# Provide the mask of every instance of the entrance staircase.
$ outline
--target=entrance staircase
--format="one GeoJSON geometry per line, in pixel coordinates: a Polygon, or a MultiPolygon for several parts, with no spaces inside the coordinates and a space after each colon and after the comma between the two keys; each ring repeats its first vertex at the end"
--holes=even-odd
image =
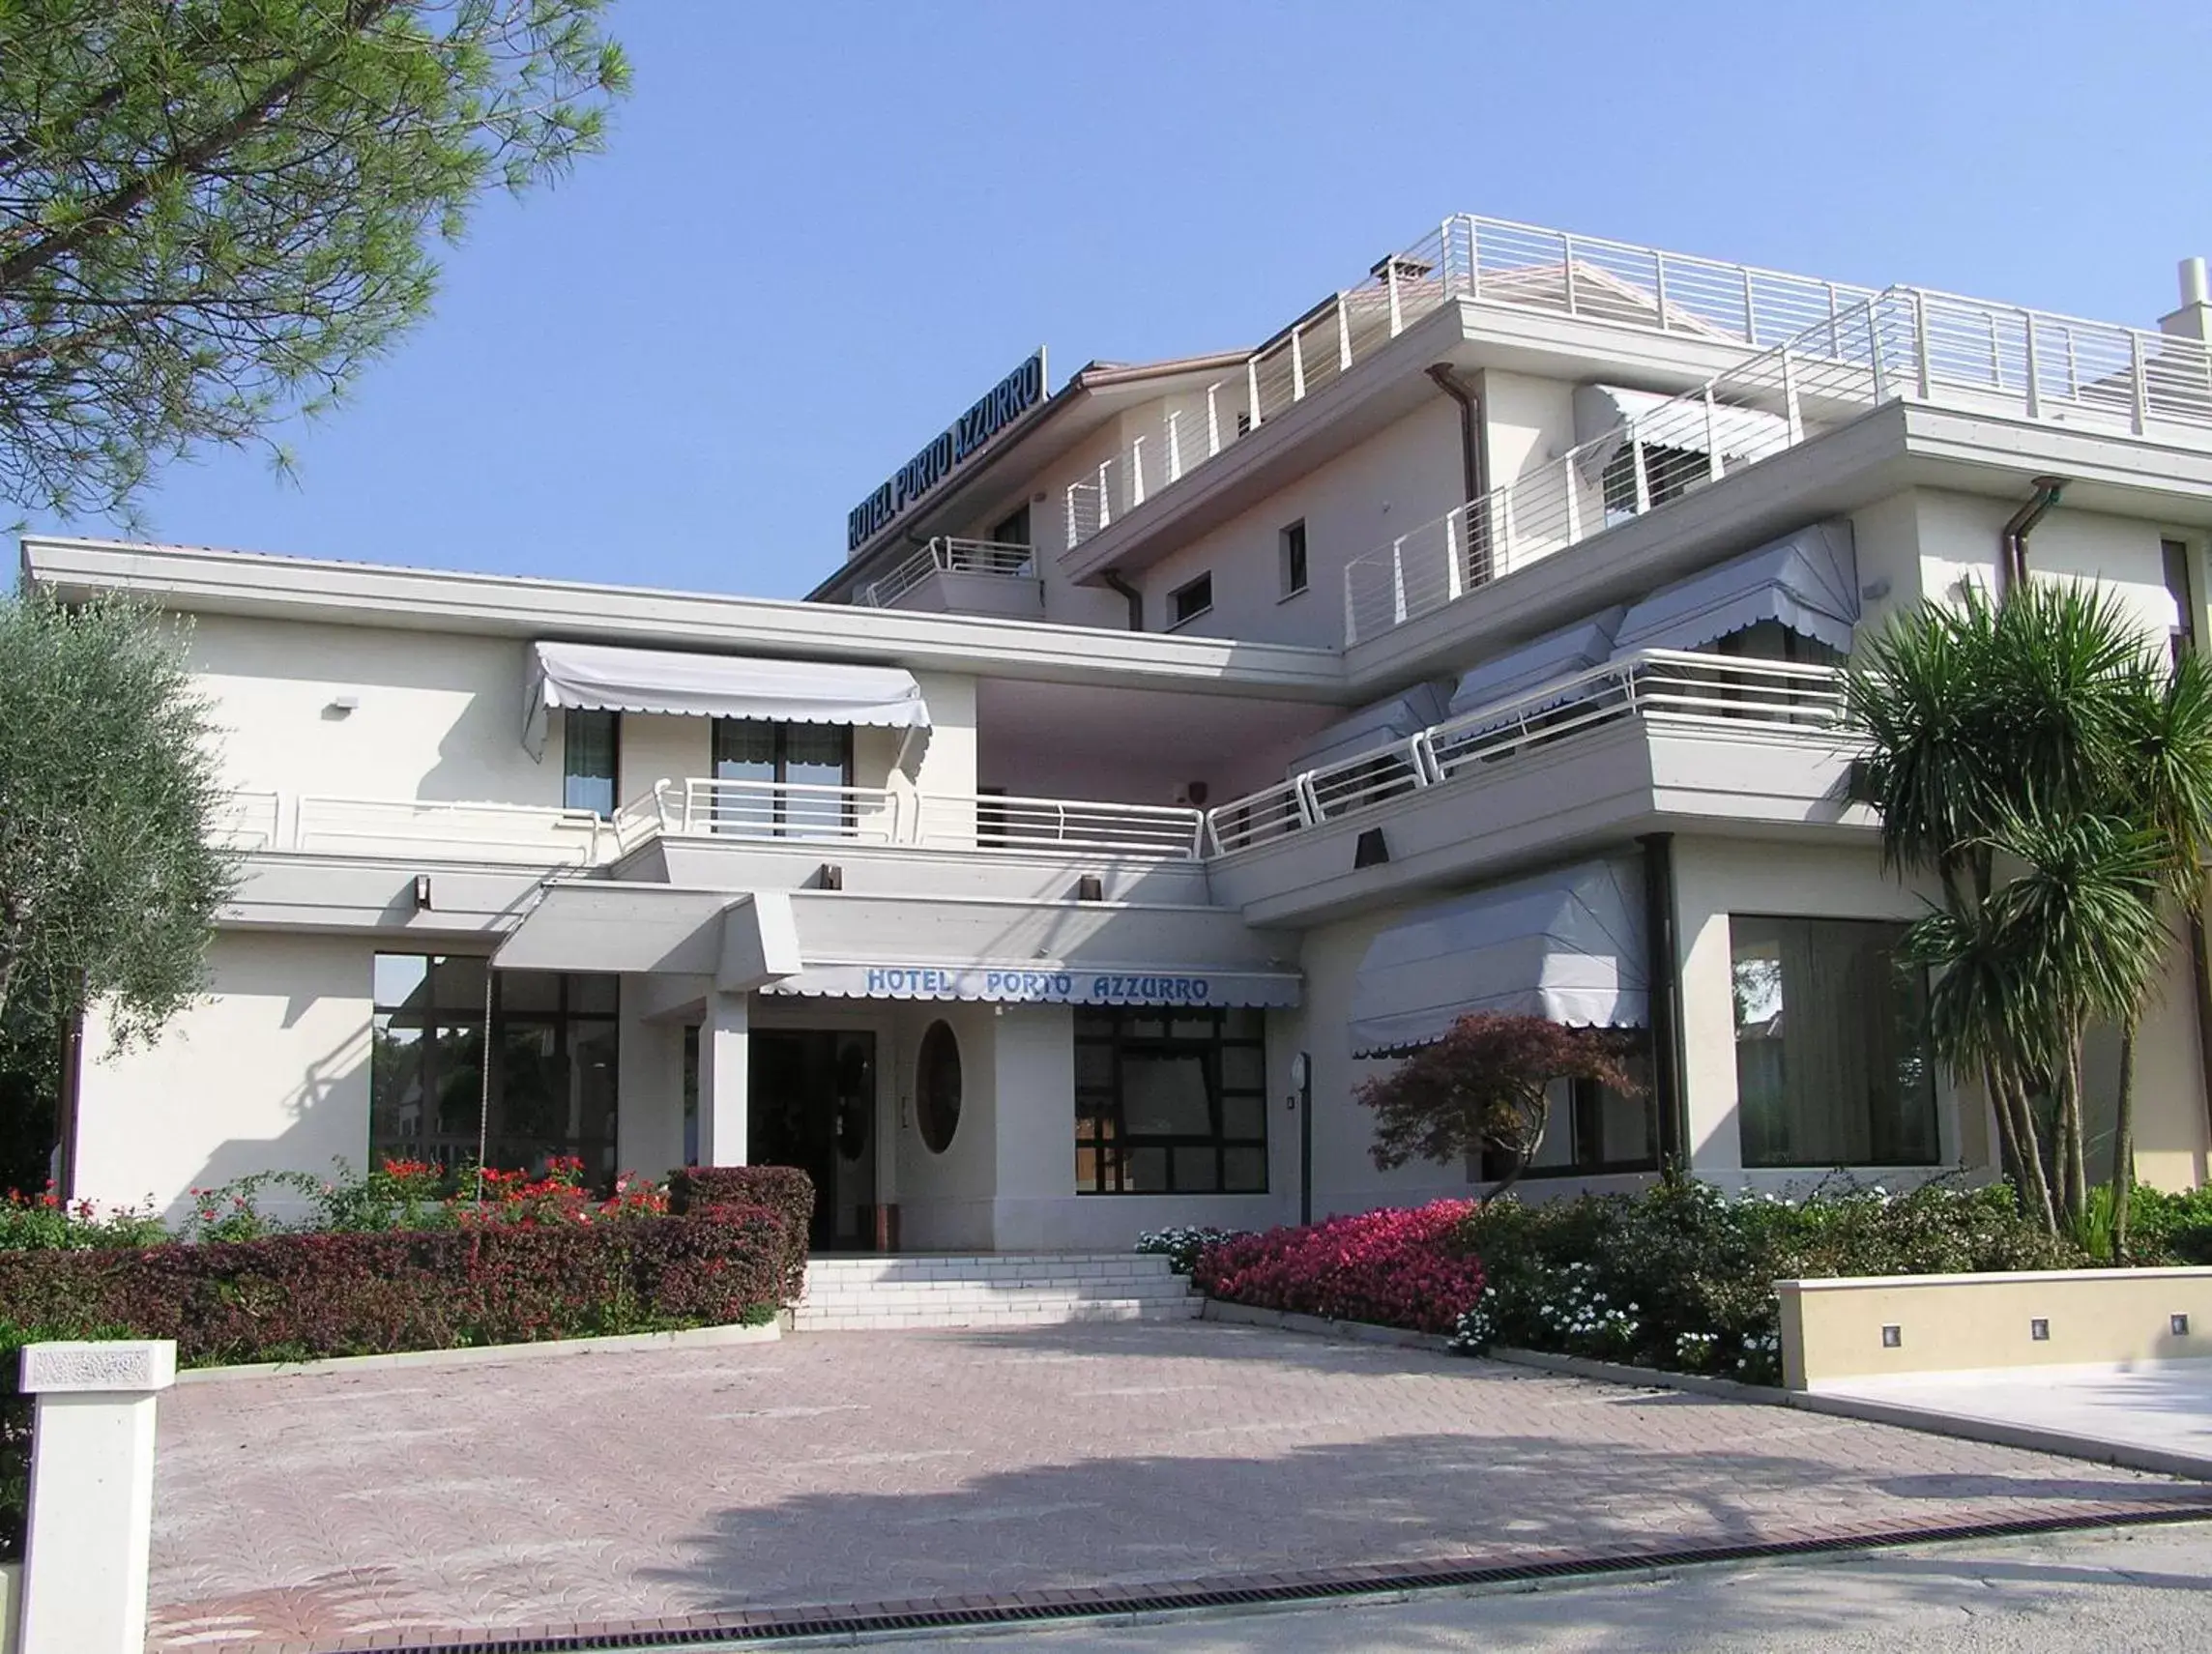
{"type": "Polygon", "coordinates": [[[1091,1320],[1181,1320],[1196,1317],[1203,1301],[1161,1257],[1124,1253],[1041,1253],[1033,1254],[815,1257],[808,1262],[805,1291],[793,1316],[794,1331],[1005,1327],[1091,1320]]]}

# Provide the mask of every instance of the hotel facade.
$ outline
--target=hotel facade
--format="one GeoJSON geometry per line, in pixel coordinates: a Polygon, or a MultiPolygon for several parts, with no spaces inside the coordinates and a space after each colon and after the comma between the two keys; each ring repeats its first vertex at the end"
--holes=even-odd
{"type": "MultiPolygon", "coordinates": [[[[1926,986],[1895,955],[1924,893],[1883,871],[1875,822],[1843,796],[1852,746],[1835,728],[1839,664],[1894,614],[1999,581],[2008,536],[2024,541],[2030,578],[2095,580],[2180,650],[2202,636],[2212,494],[2212,307],[2193,260],[2176,311],[2139,329],[1902,286],[1877,291],[1460,215],[1250,349],[1137,365],[1091,363],[1054,387],[1041,350],[994,383],[846,514],[846,556],[803,603],[30,536],[25,578],[71,599],[124,593],[181,618],[220,741],[241,880],[210,951],[208,993],[149,1048],[114,1052],[95,1015],[65,1118],[64,1183],[80,1198],[180,1208],[194,1186],[387,1156],[513,1165],[576,1154],[595,1177],[693,1163],[802,1165],[821,1188],[818,1246],[977,1251],[1116,1247],[1165,1224],[1264,1225],[1470,1191],[1480,1166],[1373,1167],[1357,1085],[1474,1008],[1644,1030],[1640,1092],[1560,1088],[1530,1188],[1633,1187],[1671,1160],[1730,1188],[1993,1171],[1987,1105],[1930,1062],[1917,1026],[1926,986]]],[[[2138,1172],[2167,1187],[2200,1183],[2208,1155],[2205,957],[2179,929],[2161,1000],[2141,1036],[2138,1172]]],[[[2095,1165],[2108,1165],[2114,1050],[2090,1052],[2095,1165]]]]}

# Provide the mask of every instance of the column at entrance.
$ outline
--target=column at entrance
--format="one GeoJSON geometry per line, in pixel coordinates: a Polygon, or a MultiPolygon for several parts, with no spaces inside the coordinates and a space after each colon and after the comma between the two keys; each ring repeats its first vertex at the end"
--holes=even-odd
{"type": "Polygon", "coordinates": [[[703,1166],[735,1166],[747,1164],[750,1051],[748,996],[712,991],[707,997],[706,1014],[699,1031],[697,1163],[703,1166]]]}

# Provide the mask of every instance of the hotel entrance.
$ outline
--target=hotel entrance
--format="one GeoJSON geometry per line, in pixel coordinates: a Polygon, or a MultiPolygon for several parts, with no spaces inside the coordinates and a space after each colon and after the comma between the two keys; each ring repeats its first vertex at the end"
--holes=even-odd
{"type": "Polygon", "coordinates": [[[876,1161],[875,1157],[876,1037],[870,1031],[757,1030],[750,1036],[746,1162],[799,1167],[812,1178],[818,1195],[809,1243],[817,1250],[860,1250],[875,1245],[876,1161]]]}

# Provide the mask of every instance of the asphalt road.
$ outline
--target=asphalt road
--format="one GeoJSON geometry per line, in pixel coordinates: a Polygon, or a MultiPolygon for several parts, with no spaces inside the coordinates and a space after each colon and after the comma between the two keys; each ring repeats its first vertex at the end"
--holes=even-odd
{"type": "Polygon", "coordinates": [[[1486,1654],[1656,1654],[1676,1650],[1808,1654],[2121,1654],[2212,1649],[2212,1523],[1892,1551],[1859,1558],[1689,1570],[1656,1579],[1499,1595],[1437,1594],[1395,1603],[1323,1606],[1141,1624],[1088,1624],[1044,1631],[1030,1627],[906,1644],[984,1653],[1017,1647],[1054,1654],[1337,1654],[1341,1651],[1482,1651],[1486,1654]]]}

